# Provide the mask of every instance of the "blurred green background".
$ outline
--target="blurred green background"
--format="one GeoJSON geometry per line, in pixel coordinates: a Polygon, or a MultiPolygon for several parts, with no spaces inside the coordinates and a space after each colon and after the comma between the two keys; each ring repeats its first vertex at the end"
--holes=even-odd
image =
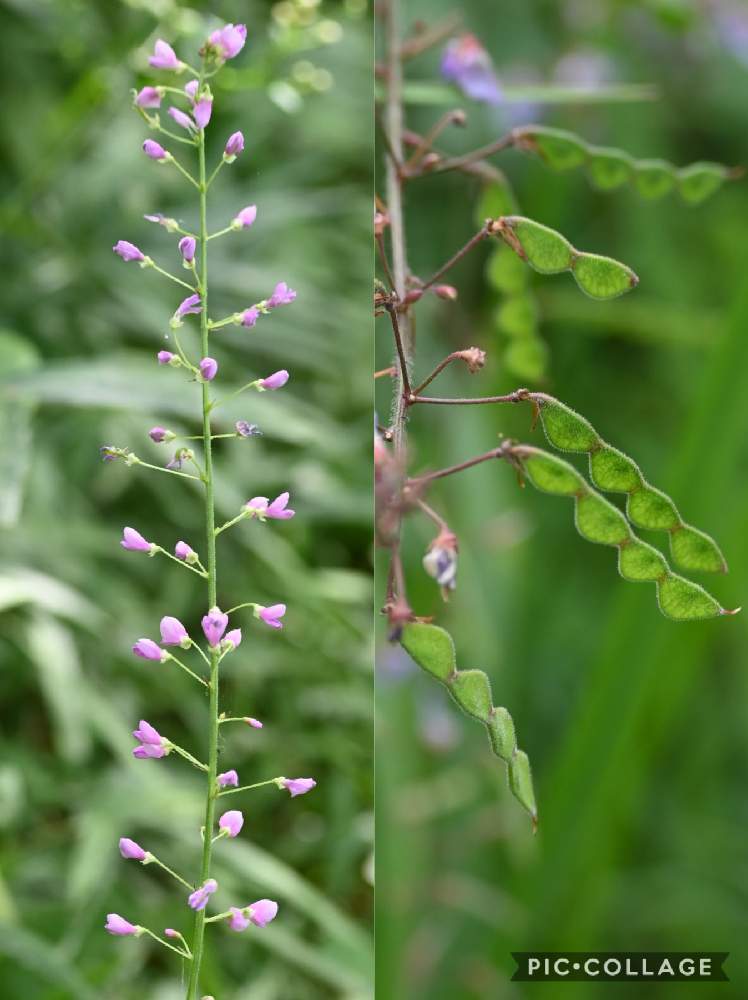
{"type": "MultiPolygon", "coordinates": [[[[225,20],[248,23],[247,49],[215,81],[215,109],[208,133],[209,161],[215,162],[229,133],[242,128],[247,151],[220,175],[210,195],[210,228],[221,229],[244,204],[260,206],[256,226],[211,245],[211,297],[215,317],[248,306],[284,280],[298,291],[298,300],[249,331],[230,328],[213,338],[221,383],[229,388],[285,366],[293,377],[283,392],[247,396],[221,413],[223,430],[240,417],[259,424],[265,437],[218,443],[218,519],[229,519],[250,496],[290,489],[297,518],[281,525],[244,524],[220,541],[219,599],[225,608],[246,599],[290,606],[282,634],[263,629],[244,612],[244,645],[225,662],[224,709],[264,719],[263,731],[226,726],[221,762],[249,782],[279,774],[315,776],[319,787],[301,799],[263,788],[237,802],[248,818],[241,838],[215,851],[221,907],[267,896],[280,900],[280,917],[270,928],[236,936],[219,925],[210,930],[203,991],[219,998],[367,998],[370,994],[370,858],[372,843],[370,509],[370,278],[372,29],[363,0],[180,4],[170,0],[10,0],[0,5],[5,100],[0,195],[4,294],[0,337],[2,433],[0,440],[0,695],[2,703],[0,782],[0,992],[5,1000],[176,999],[185,995],[179,960],[148,940],[113,939],[102,930],[111,910],[156,929],[192,926],[182,891],[157,871],[120,860],[116,840],[129,835],[187,875],[197,871],[204,782],[180,760],[133,761],[130,731],[141,717],[203,757],[207,705],[183,674],[132,657],[130,646],[140,635],[157,637],[160,616],[175,614],[194,632],[205,609],[203,583],[164,560],[151,561],[120,549],[121,526],[130,524],[169,549],[181,537],[203,550],[201,495],[173,478],[99,461],[102,443],[131,447],[144,459],[163,464],[171,455],[145,436],[154,423],[195,434],[199,402],[195,386],[154,362],[181,294],[158,276],[120,261],[110,249],[122,237],[175,270],[177,240],[141,218],[159,210],[196,226],[196,202],[176,172],[150,163],[139,148],[149,133],[130,107],[129,88],[151,80],[146,58],[160,36],[191,61],[208,30],[225,20]]],[[[183,330],[192,347],[196,328],[189,318],[183,330]]]]}
{"type": "MultiPolygon", "coordinates": [[[[745,929],[748,916],[748,679],[744,664],[748,617],[678,625],[660,617],[653,586],[627,584],[617,575],[614,551],[586,543],[573,529],[571,503],[519,488],[511,469],[488,463],[432,486],[428,499],[461,538],[459,587],[446,607],[419,562],[434,531],[416,515],[407,522],[405,554],[410,604],[454,634],[460,667],[481,667],[491,676],[496,704],[508,706],[533,766],[540,817],[538,836],[506,787],[504,767],[489,754],[483,733],[380,632],[377,758],[377,991],[390,1000],[536,997],[747,996],[745,929]],[[729,984],[512,985],[512,950],[728,950],[729,984]]],[[[493,160],[511,177],[523,213],[562,232],[578,247],[622,259],[640,275],[640,287],[621,300],[598,304],[584,298],[569,275],[530,277],[548,353],[547,376],[531,381],[508,373],[495,312],[501,300],[483,276],[490,247],[482,246],[445,278],[460,289],[457,304],[427,299],[418,306],[418,371],[423,377],[448,351],[477,344],[489,354],[485,371],[473,377],[455,366],[433,385],[433,395],[492,395],[526,383],[553,393],[586,415],[604,437],[639,460],[646,475],[674,497],[685,519],[716,535],[731,566],[730,576],[701,580],[728,608],[745,603],[748,592],[748,544],[744,527],[748,484],[746,332],[748,328],[745,227],[748,184],[731,184],[697,209],[687,207],[675,196],[644,203],[630,187],[607,195],[594,191],[582,172],[553,173],[537,160],[512,151],[493,160]]],[[[512,125],[535,121],[576,131],[597,144],[621,146],[637,157],[666,157],[680,165],[701,159],[748,163],[748,9],[744,3],[654,2],[465,2],[460,6],[464,28],[475,33],[492,55],[504,86],[652,83],[660,93],[655,102],[484,106],[425,86],[408,112],[409,124],[422,133],[446,107],[466,107],[469,127],[445,134],[440,146],[456,154],[491,141],[512,125]]],[[[425,279],[476,231],[477,183],[456,173],[414,181],[405,191],[411,269],[425,279]]],[[[531,432],[529,409],[420,407],[409,421],[414,469],[440,468],[494,447],[500,432],[543,446],[542,431],[531,432]]],[[[433,23],[455,7],[445,0],[405,0],[403,21],[433,23]]],[[[438,51],[409,63],[410,80],[438,83],[438,51]]],[[[378,321],[378,368],[391,363],[391,334],[386,317],[378,321]]],[[[377,385],[379,418],[388,420],[389,385],[377,385]]]]}

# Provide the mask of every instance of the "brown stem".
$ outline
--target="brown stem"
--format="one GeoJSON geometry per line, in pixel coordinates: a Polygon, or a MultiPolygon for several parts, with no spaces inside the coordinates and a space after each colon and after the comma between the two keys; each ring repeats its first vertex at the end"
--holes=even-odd
{"type": "Polygon", "coordinates": [[[511,457],[513,453],[513,447],[510,441],[506,441],[496,448],[473,458],[449,467],[408,480],[407,485],[410,488],[418,487],[433,480],[443,478],[460,472],[487,461],[495,459],[506,459],[511,457]]]}
{"type": "Polygon", "coordinates": [[[413,152],[403,166],[403,172],[407,175],[409,171],[416,167],[421,158],[432,148],[433,143],[448,125],[455,124],[464,125],[466,120],[464,110],[456,109],[444,113],[431,128],[425,136],[421,137],[413,152]]]}
{"type": "Polygon", "coordinates": [[[377,233],[375,236],[375,241],[384,272],[391,289],[394,289],[395,285],[394,279],[392,274],[387,256],[383,238],[381,233],[377,233]]]}
{"type": "Polygon", "coordinates": [[[413,390],[412,395],[416,397],[439,375],[442,370],[455,360],[462,358],[462,352],[453,352],[443,359],[419,386],[413,390]]]}
{"type": "Polygon", "coordinates": [[[400,367],[399,372],[399,378],[401,385],[403,395],[407,401],[411,396],[411,391],[408,373],[408,369],[403,340],[401,334],[397,314],[397,310],[392,302],[385,302],[384,307],[390,316],[398,357],[400,367]]]}
{"type": "Polygon", "coordinates": [[[418,55],[439,44],[455,32],[461,24],[461,16],[453,11],[446,19],[429,28],[425,29],[402,43],[399,50],[401,59],[406,60],[418,55]]]}
{"type": "Polygon", "coordinates": [[[468,405],[502,403],[521,403],[531,398],[529,390],[522,388],[505,395],[471,398],[453,398],[425,397],[414,394],[408,397],[409,405],[421,403],[441,405],[468,405]]]}
{"type": "Polygon", "coordinates": [[[375,380],[384,377],[394,377],[397,373],[397,369],[395,366],[391,366],[377,371],[376,370],[373,376],[375,380]]]}
{"type": "Polygon", "coordinates": [[[418,499],[416,502],[417,506],[433,521],[435,522],[441,531],[448,531],[449,527],[446,521],[432,508],[422,500],[418,499]]]}
{"type": "Polygon", "coordinates": [[[434,273],[424,285],[420,286],[420,290],[424,291],[429,288],[441,277],[457,263],[479,243],[489,235],[486,225],[484,225],[478,232],[438,270],[434,273]]]}
{"type": "Polygon", "coordinates": [[[430,169],[427,174],[435,174],[463,168],[469,165],[485,159],[490,156],[514,145],[517,140],[517,133],[513,130],[494,142],[478,149],[472,151],[461,156],[448,159],[430,169]]]}

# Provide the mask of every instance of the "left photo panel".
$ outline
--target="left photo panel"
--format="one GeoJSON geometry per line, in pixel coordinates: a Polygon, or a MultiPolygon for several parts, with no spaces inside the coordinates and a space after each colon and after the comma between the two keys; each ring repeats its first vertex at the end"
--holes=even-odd
{"type": "Polygon", "coordinates": [[[373,29],[366,0],[202,3],[29,0],[0,10],[5,106],[3,137],[4,310],[0,328],[0,691],[0,981],[3,1000],[368,1000],[372,998],[373,717],[371,537],[372,318],[373,29]]]}

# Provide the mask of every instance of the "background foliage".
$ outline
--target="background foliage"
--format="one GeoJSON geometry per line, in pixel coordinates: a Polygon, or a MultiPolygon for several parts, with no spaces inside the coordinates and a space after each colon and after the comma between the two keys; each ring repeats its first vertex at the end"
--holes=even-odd
{"type": "MultiPolygon", "coordinates": [[[[617,576],[611,550],[587,545],[573,530],[571,504],[519,489],[511,469],[487,464],[433,486],[428,498],[461,537],[459,587],[446,608],[420,564],[432,526],[412,516],[407,527],[410,602],[420,614],[434,614],[456,637],[459,665],[488,671],[497,703],[509,707],[534,769],[541,828],[534,839],[479,726],[459,715],[440,689],[382,637],[378,689],[378,990],[393,1000],[485,998],[607,996],[606,985],[513,986],[511,949],[729,949],[723,996],[744,997],[748,982],[743,930],[748,912],[746,844],[748,760],[745,617],[679,626],[660,617],[650,587],[627,584],[617,576]]],[[[523,213],[564,233],[574,244],[622,260],[640,275],[640,287],[620,301],[598,304],[583,297],[569,276],[530,277],[550,358],[547,377],[530,383],[576,407],[675,499],[686,519],[715,534],[731,566],[730,575],[703,581],[728,608],[745,602],[748,576],[744,515],[747,491],[745,333],[748,326],[743,229],[748,206],[747,184],[732,184],[699,208],[686,208],[675,196],[650,204],[628,189],[605,195],[594,191],[582,173],[554,174],[536,160],[511,151],[497,160],[515,185],[523,213]]],[[[744,163],[748,56],[744,5],[713,2],[485,3],[462,3],[463,22],[491,52],[504,85],[634,83],[656,84],[661,99],[653,102],[478,106],[440,88],[421,87],[409,121],[422,132],[445,107],[466,106],[469,128],[446,135],[441,145],[455,153],[489,142],[511,125],[536,121],[576,131],[598,145],[618,145],[637,156],[744,163]]],[[[449,278],[460,290],[458,304],[432,300],[418,307],[418,369],[424,374],[450,350],[476,344],[490,352],[486,369],[474,377],[456,368],[440,378],[438,396],[504,393],[519,384],[501,364],[505,342],[496,329],[497,297],[483,277],[488,246],[473,253],[449,278]]],[[[416,469],[439,468],[493,447],[500,432],[544,447],[542,431],[530,432],[527,409],[419,407],[409,425],[416,469]]],[[[425,278],[474,232],[477,187],[460,175],[450,174],[416,181],[407,190],[411,268],[425,278]]],[[[453,7],[446,1],[406,0],[405,19],[435,21],[453,7]]],[[[423,82],[438,79],[437,52],[412,62],[409,77],[423,82]]],[[[694,996],[706,987],[681,983],[647,987],[658,998],[694,996]]],[[[381,319],[378,368],[390,363],[390,327],[381,319]]],[[[641,996],[640,986],[617,984],[620,996],[641,996]]],[[[388,386],[381,386],[380,417],[388,414],[388,386]]]]}
{"type": "Polygon", "coordinates": [[[204,987],[220,998],[315,998],[368,996],[371,821],[370,492],[370,353],[371,29],[363,2],[211,3],[8,0],[0,6],[5,104],[0,217],[4,234],[0,470],[0,644],[2,716],[0,779],[0,977],[2,997],[42,1000],[184,996],[178,967],[158,946],[107,937],[102,926],[109,909],[155,927],[187,926],[186,905],[159,873],[119,860],[117,837],[131,836],[187,873],[197,871],[203,782],[177,761],[133,762],[129,732],[142,716],[198,754],[204,742],[205,705],[182,675],[133,658],[129,648],[138,635],[156,635],[161,614],[174,614],[195,629],[203,612],[204,588],[190,575],[119,549],[120,526],[129,523],[168,547],[183,537],[202,550],[202,515],[198,494],[174,480],[99,462],[100,443],[128,444],[146,459],[164,463],[169,456],[145,437],[153,423],[194,434],[199,402],[192,386],[154,362],[178,298],[156,275],[122,263],[110,250],[118,238],[130,239],[163,264],[176,266],[176,240],[141,218],[157,210],[192,222],[197,206],[173,170],[156,168],[140,151],[145,127],[130,108],[129,88],[145,78],[147,53],[160,35],[191,56],[215,21],[247,21],[250,39],[242,58],[220,75],[208,145],[213,161],[231,130],[245,131],[247,152],[218,178],[209,208],[215,230],[250,201],[260,206],[253,230],[221,241],[211,255],[215,315],[249,305],[283,279],[298,290],[298,301],[252,332],[232,330],[215,338],[223,381],[237,385],[285,366],[293,373],[288,389],[226,408],[227,427],[240,417],[259,423],[266,436],[218,449],[218,520],[231,517],[245,498],[290,488],[299,516],[280,530],[245,524],[219,550],[222,603],[288,601],[287,627],[278,635],[245,621],[245,644],[225,665],[227,707],[265,720],[262,733],[227,726],[223,758],[246,782],[280,773],[314,775],[316,792],[295,802],[263,789],[245,803],[247,834],[217,854],[217,878],[230,899],[279,898],[283,917],[261,934],[212,933],[204,987]]]}

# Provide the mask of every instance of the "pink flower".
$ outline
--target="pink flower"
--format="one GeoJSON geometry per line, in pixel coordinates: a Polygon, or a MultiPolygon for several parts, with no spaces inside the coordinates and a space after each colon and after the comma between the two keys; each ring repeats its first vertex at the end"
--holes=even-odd
{"type": "Polygon", "coordinates": [[[230,770],[228,771],[217,775],[217,782],[220,787],[227,787],[229,786],[238,787],[239,781],[236,770],[230,770]]]}
{"type": "Polygon", "coordinates": [[[294,301],[296,297],[296,292],[292,289],[284,282],[279,282],[275,287],[273,294],[267,301],[267,308],[271,309],[284,304],[288,304],[294,301]]]}
{"type": "Polygon", "coordinates": [[[174,314],[175,318],[180,319],[184,316],[190,314],[200,314],[202,307],[201,300],[199,294],[196,293],[182,300],[174,314]]]}
{"type": "Polygon", "coordinates": [[[253,728],[259,729],[263,728],[263,723],[256,719],[251,717],[244,717],[244,721],[253,728]]]}
{"type": "Polygon", "coordinates": [[[166,928],[164,931],[164,936],[173,939],[183,937],[179,932],[172,928],[166,928]]]}
{"type": "Polygon", "coordinates": [[[119,240],[112,250],[125,261],[141,261],[145,260],[145,256],[140,249],[130,242],[123,240],[119,240]]]}
{"type": "Polygon", "coordinates": [[[167,112],[170,117],[181,127],[189,131],[193,131],[195,127],[195,122],[191,119],[189,115],[174,106],[170,106],[167,112]]]}
{"type": "Polygon", "coordinates": [[[216,376],[218,368],[218,364],[216,360],[209,357],[204,357],[199,363],[199,369],[203,379],[206,381],[212,381],[216,376]]]}
{"type": "Polygon", "coordinates": [[[236,932],[244,931],[249,925],[250,921],[241,909],[232,906],[230,909],[231,916],[229,920],[229,927],[236,932]]]}
{"type": "Polygon", "coordinates": [[[160,144],[153,140],[148,139],[143,144],[143,149],[147,156],[159,162],[164,162],[172,155],[166,151],[160,144]]]}
{"type": "Polygon", "coordinates": [[[222,59],[227,60],[235,57],[243,49],[246,39],[247,30],[245,24],[235,24],[228,23],[223,28],[213,31],[210,35],[208,41],[215,48],[222,59]]]}
{"type": "Polygon", "coordinates": [[[256,219],[257,213],[257,209],[256,205],[250,205],[242,209],[232,221],[232,228],[247,228],[251,226],[256,219]]]}
{"type": "Polygon", "coordinates": [[[287,370],[280,370],[261,380],[260,380],[259,384],[262,389],[269,390],[274,390],[283,387],[288,381],[290,376],[287,370]]]}
{"type": "Polygon", "coordinates": [[[153,640],[146,638],[141,638],[136,642],[132,648],[133,653],[138,656],[145,659],[163,661],[168,658],[168,653],[160,648],[153,640]]]}
{"type": "Polygon", "coordinates": [[[169,70],[181,70],[182,64],[178,59],[174,50],[168,43],[160,39],[155,42],[154,53],[149,59],[149,64],[155,68],[169,70]]]}
{"type": "Polygon", "coordinates": [[[235,838],[242,829],[244,822],[244,818],[242,814],[239,810],[230,810],[223,814],[219,820],[219,827],[222,832],[231,838],[235,838]]]}
{"type": "Polygon", "coordinates": [[[300,778],[292,779],[284,778],[280,784],[289,791],[292,798],[306,793],[313,789],[316,785],[316,781],[311,778],[300,778]]]}
{"type": "Polygon", "coordinates": [[[194,559],[196,559],[196,553],[185,541],[178,541],[175,547],[175,556],[179,559],[189,562],[194,559]]]}
{"type": "Polygon", "coordinates": [[[235,629],[228,632],[222,640],[222,646],[226,649],[235,649],[240,645],[242,638],[242,634],[241,629],[235,629]]]}
{"type": "Polygon", "coordinates": [[[116,913],[108,913],[105,928],[110,934],[118,936],[124,936],[131,935],[138,936],[142,933],[142,929],[138,926],[132,924],[116,913]]]}
{"type": "Polygon", "coordinates": [[[286,604],[278,604],[268,607],[258,606],[257,611],[258,617],[269,626],[276,629],[280,629],[283,627],[280,619],[285,615],[286,609],[286,604]]]}
{"type": "Polygon", "coordinates": [[[491,104],[500,104],[502,97],[499,82],[494,72],[490,56],[475,36],[469,33],[465,33],[449,42],[442,57],[441,72],[445,79],[455,83],[467,96],[475,100],[491,104]]]}
{"type": "Polygon", "coordinates": [[[228,162],[233,162],[237,155],[243,152],[245,144],[243,133],[240,131],[231,134],[225,145],[224,154],[224,159],[228,162]]]}
{"type": "Polygon", "coordinates": [[[154,544],[145,540],[141,534],[131,527],[125,527],[123,530],[123,538],[120,543],[123,548],[133,551],[141,551],[152,552],[155,548],[154,544]]]}
{"type": "Polygon", "coordinates": [[[132,859],[142,861],[147,857],[147,853],[135,842],[128,838],[120,838],[119,843],[119,849],[123,858],[128,859],[132,859]]]}
{"type": "Polygon", "coordinates": [[[290,496],[288,492],[284,492],[277,497],[272,503],[268,503],[268,498],[262,497],[256,497],[250,500],[245,506],[245,510],[249,511],[251,516],[257,516],[263,519],[265,518],[286,520],[291,518],[296,514],[293,509],[287,508],[287,504],[290,496]]]}
{"type": "Polygon", "coordinates": [[[250,919],[252,923],[259,927],[264,927],[276,917],[278,910],[278,906],[277,902],[267,899],[261,899],[251,904],[250,909],[250,919]]]}
{"type": "Polygon", "coordinates": [[[164,350],[159,351],[157,355],[158,363],[164,365],[169,364],[176,356],[171,352],[164,350]]]}
{"type": "Polygon", "coordinates": [[[213,101],[212,97],[203,97],[194,105],[193,114],[197,125],[199,129],[204,129],[210,121],[212,110],[213,101]]]}
{"type": "MultiPolygon", "coordinates": [[[[194,260],[196,248],[196,241],[194,237],[186,236],[179,241],[178,248],[184,260],[189,263],[194,260]]],[[[189,296],[190,299],[196,298],[199,303],[199,295],[194,296],[189,296]]]]}
{"type": "Polygon", "coordinates": [[[164,443],[162,442],[173,440],[176,436],[173,432],[160,426],[157,426],[150,429],[148,436],[156,443],[164,443]]]}
{"type": "Polygon", "coordinates": [[[174,617],[166,616],[161,619],[160,626],[161,639],[164,645],[184,645],[189,646],[190,643],[187,631],[182,623],[174,617]]]}
{"type": "Polygon", "coordinates": [[[214,893],[218,887],[217,881],[213,879],[209,879],[204,882],[202,886],[189,895],[188,900],[189,905],[194,911],[203,910],[206,906],[210,895],[214,893]]]}
{"type": "Polygon", "coordinates": [[[162,100],[162,93],[160,89],[150,86],[144,86],[135,97],[135,102],[138,107],[145,108],[159,108],[162,100]]]}
{"type": "Polygon", "coordinates": [[[246,310],[241,315],[241,325],[248,327],[253,327],[256,323],[260,313],[259,309],[254,305],[246,310]]]}
{"type": "Polygon", "coordinates": [[[228,615],[221,612],[218,607],[214,607],[203,617],[201,622],[204,634],[211,647],[217,647],[223,636],[228,624],[228,615]]]}
{"type": "Polygon", "coordinates": [[[168,751],[167,746],[168,742],[145,720],[140,720],[138,728],[132,734],[139,743],[132,751],[133,755],[139,759],[164,757],[168,751]]]}

